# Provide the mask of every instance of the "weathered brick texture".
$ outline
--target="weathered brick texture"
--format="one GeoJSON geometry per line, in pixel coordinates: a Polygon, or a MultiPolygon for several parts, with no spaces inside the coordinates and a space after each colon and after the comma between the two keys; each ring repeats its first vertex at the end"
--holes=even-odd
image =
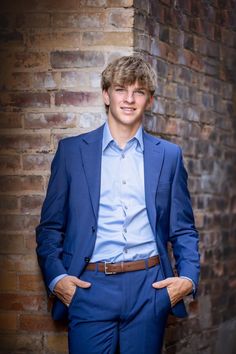
{"type": "Polygon", "coordinates": [[[236,103],[235,78],[236,34],[235,1],[153,0],[43,0],[39,1],[9,0],[0,5],[0,59],[1,63],[0,84],[0,238],[0,354],[40,353],[44,354],[67,353],[66,329],[64,324],[54,323],[50,318],[46,295],[36,258],[34,229],[39,220],[39,215],[47,184],[51,161],[59,139],[93,129],[102,124],[105,117],[100,91],[100,73],[109,61],[121,55],[140,53],[150,61],[158,73],[158,84],[153,110],[145,115],[145,127],[153,133],[178,143],[183,147],[196,220],[200,233],[202,272],[198,300],[187,299],[190,315],[189,320],[179,321],[170,316],[165,343],[165,354],[213,354],[232,353],[236,347],[234,332],[236,320],[235,242],[236,230],[236,204],[235,175],[236,129],[235,121],[236,103]]]}
{"type": "Polygon", "coordinates": [[[233,353],[236,349],[236,343],[232,336],[236,321],[236,292],[235,287],[236,267],[235,254],[236,248],[235,235],[236,163],[236,131],[235,118],[236,114],[235,95],[236,77],[234,72],[236,56],[236,5],[235,1],[195,1],[191,0],[181,1],[146,1],[138,0],[134,1],[136,13],[134,23],[134,50],[146,57],[158,72],[158,87],[153,109],[146,117],[146,127],[153,133],[176,142],[183,147],[186,166],[190,175],[189,182],[197,226],[200,232],[200,245],[202,269],[198,300],[189,300],[190,319],[180,322],[170,318],[166,337],[165,354],[177,353],[181,354],[198,353],[208,354],[233,353]]]}
{"type": "Polygon", "coordinates": [[[134,16],[133,1],[116,1],[104,0],[88,1],[72,0],[62,1],[58,0],[26,1],[9,0],[1,6],[0,23],[0,59],[1,63],[0,86],[0,232],[0,280],[1,284],[0,295],[0,353],[33,353],[52,354],[67,353],[66,329],[64,324],[57,324],[51,320],[47,298],[35,253],[35,235],[34,230],[39,221],[39,216],[47,185],[51,162],[59,139],[90,130],[102,124],[105,118],[100,92],[100,73],[111,59],[121,55],[133,52],[133,26],[134,16]]]}

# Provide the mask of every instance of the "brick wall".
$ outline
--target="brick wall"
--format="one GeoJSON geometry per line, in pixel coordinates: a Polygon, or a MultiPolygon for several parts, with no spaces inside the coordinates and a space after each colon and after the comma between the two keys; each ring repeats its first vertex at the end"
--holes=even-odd
{"type": "Polygon", "coordinates": [[[156,1],[135,0],[134,43],[135,51],[144,55],[156,68],[158,75],[158,89],[152,112],[146,115],[146,127],[153,133],[178,143],[183,147],[186,166],[190,176],[189,180],[197,226],[200,232],[200,243],[202,270],[198,301],[189,301],[190,318],[186,321],[180,321],[170,318],[166,339],[166,354],[176,353],[181,354],[197,353],[208,354],[234,353],[236,349],[236,341],[234,337],[236,325],[236,262],[235,254],[236,246],[236,126],[235,122],[236,112],[236,2],[227,0],[223,1],[168,0],[156,1]]]}
{"type": "Polygon", "coordinates": [[[47,301],[35,254],[35,238],[34,229],[39,220],[39,215],[47,184],[50,164],[59,139],[65,136],[74,135],[90,130],[102,124],[105,118],[100,92],[100,72],[112,58],[132,52],[133,40],[133,13],[132,0],[65,0],[12,1],[8,0],[1,4],[0,22],[1,26],[0,47],[1,67],[0,126],[1,130],[0,143],[1,150],[0,159],[0,253],[0,279],[1,283],[0,302],[0,353],[66,353],[66,335],[64,326],[53,323],[47,310],[47,301]]]}
{"type": "Polygon", "coordinates": [[[179,1],[133,0],[32,0],[9,0],[1,5],[0,26],[1,56],[0,165],[0,278],[1,283],[0,300],[0,352],[5,354],[40,353],[45,354],[66,353],[66,334],[64,325],[55,323],[50,319],[45,293],[35,255],[35,243],[34,228],[38,222],[41,205],[46,191],[50,163],[59,139],[93,129],[101,124],[105,118],[99,85],[99,73],[111,59],[120,55],[140,52],[152,62],[158,73],[158,85],[157,96],[152,112],[146,115],[145,124],[148,130],[178,143],[183,147],[197,223],[201,236],[202,266],[202,277],[198,301],[189,301],[190,317],[188,321],[178,321],[170,317],[166,338],[166,354],[219,354],[223,352],[229,354],[234,341],[233,330],[236,318],[235,293],[235,234],[236,194],[234,179],[235,173],[236,127],[234,122],[236,107],[235,81],[233,68],[236,46],[234,1],[179,1]]]}

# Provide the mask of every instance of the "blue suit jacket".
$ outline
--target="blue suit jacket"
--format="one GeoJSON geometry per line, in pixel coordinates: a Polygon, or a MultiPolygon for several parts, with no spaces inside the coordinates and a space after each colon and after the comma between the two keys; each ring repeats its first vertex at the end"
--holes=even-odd
{"type": "MultiPolygon", "coordinates": [[[[51,176],[49,182],[47,194],[43,205],[40,223],[36,230],[37,240],[37,251],[39,262],[44,278],[47,287],[56,276],[65,273],[79,277],[91,257],[95,244],[99,203],[103,126],[94,131],[74,137],[64,139],[60,142],[52,164],[51,176]]],[[[197,286],[199,273],[198,234],[194,225],[194,219],[187,184],[187,174],[183,166],[181,150],[178,146],[161,139],[156,138],[144,132],[144,154],[145,194],[148,217],[155,236],[161,262],[161,266],[164,277],[170,277],[174,275],[167,251],[167,244],[169,240],[172,245],[178,274],[191,278],[197,286]]],[[[52,313],[54,319],[61,319],[66,315],[67,309],[60,300],[55,299],[52,313]]],[[[172,308],[173,314],[179,317],[187,316],[183,300],[172,308]]]]}

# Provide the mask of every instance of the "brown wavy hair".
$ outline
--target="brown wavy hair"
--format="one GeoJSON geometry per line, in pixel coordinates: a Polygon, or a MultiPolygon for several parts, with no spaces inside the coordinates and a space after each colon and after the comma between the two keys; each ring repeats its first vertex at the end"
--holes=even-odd
{"type": "MultiPolygon", "coordinates": [[[[138,56],[123,56],[111,62],[105,69],[102,73],[101,80],[101,88],[106,91],[114,84],[124,86],[128,85],[132,85],[137,81],[140,85],[148,90],[151,96],[155,95],[154,94],[157,83],[157,78],[156,73],[149,63],[140,57],[138,56]]],[[[106,106],[106,111],[108,111],[108,106],[104,105],[106,106]]]]}

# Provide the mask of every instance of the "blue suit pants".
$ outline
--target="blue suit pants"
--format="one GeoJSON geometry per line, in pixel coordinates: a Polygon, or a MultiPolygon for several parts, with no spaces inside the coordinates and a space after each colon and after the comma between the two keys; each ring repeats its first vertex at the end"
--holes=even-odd
{"type": "Polygon", "coordinates": [[[77,288],[69,307],[69,330],[68,337],[70,354],[112,354],[118,351],[122,354],[156,354],[161,353],[165,328],[168,315],[171,309],[170,300],[166,288],[157,290],[152,287],[153,282],[164,279],[159,265],[148,269],[111,275],[106,275],[102,272],[85,270],[80,279],[91,282],[92,286],[87,289],[77,288]]]}

